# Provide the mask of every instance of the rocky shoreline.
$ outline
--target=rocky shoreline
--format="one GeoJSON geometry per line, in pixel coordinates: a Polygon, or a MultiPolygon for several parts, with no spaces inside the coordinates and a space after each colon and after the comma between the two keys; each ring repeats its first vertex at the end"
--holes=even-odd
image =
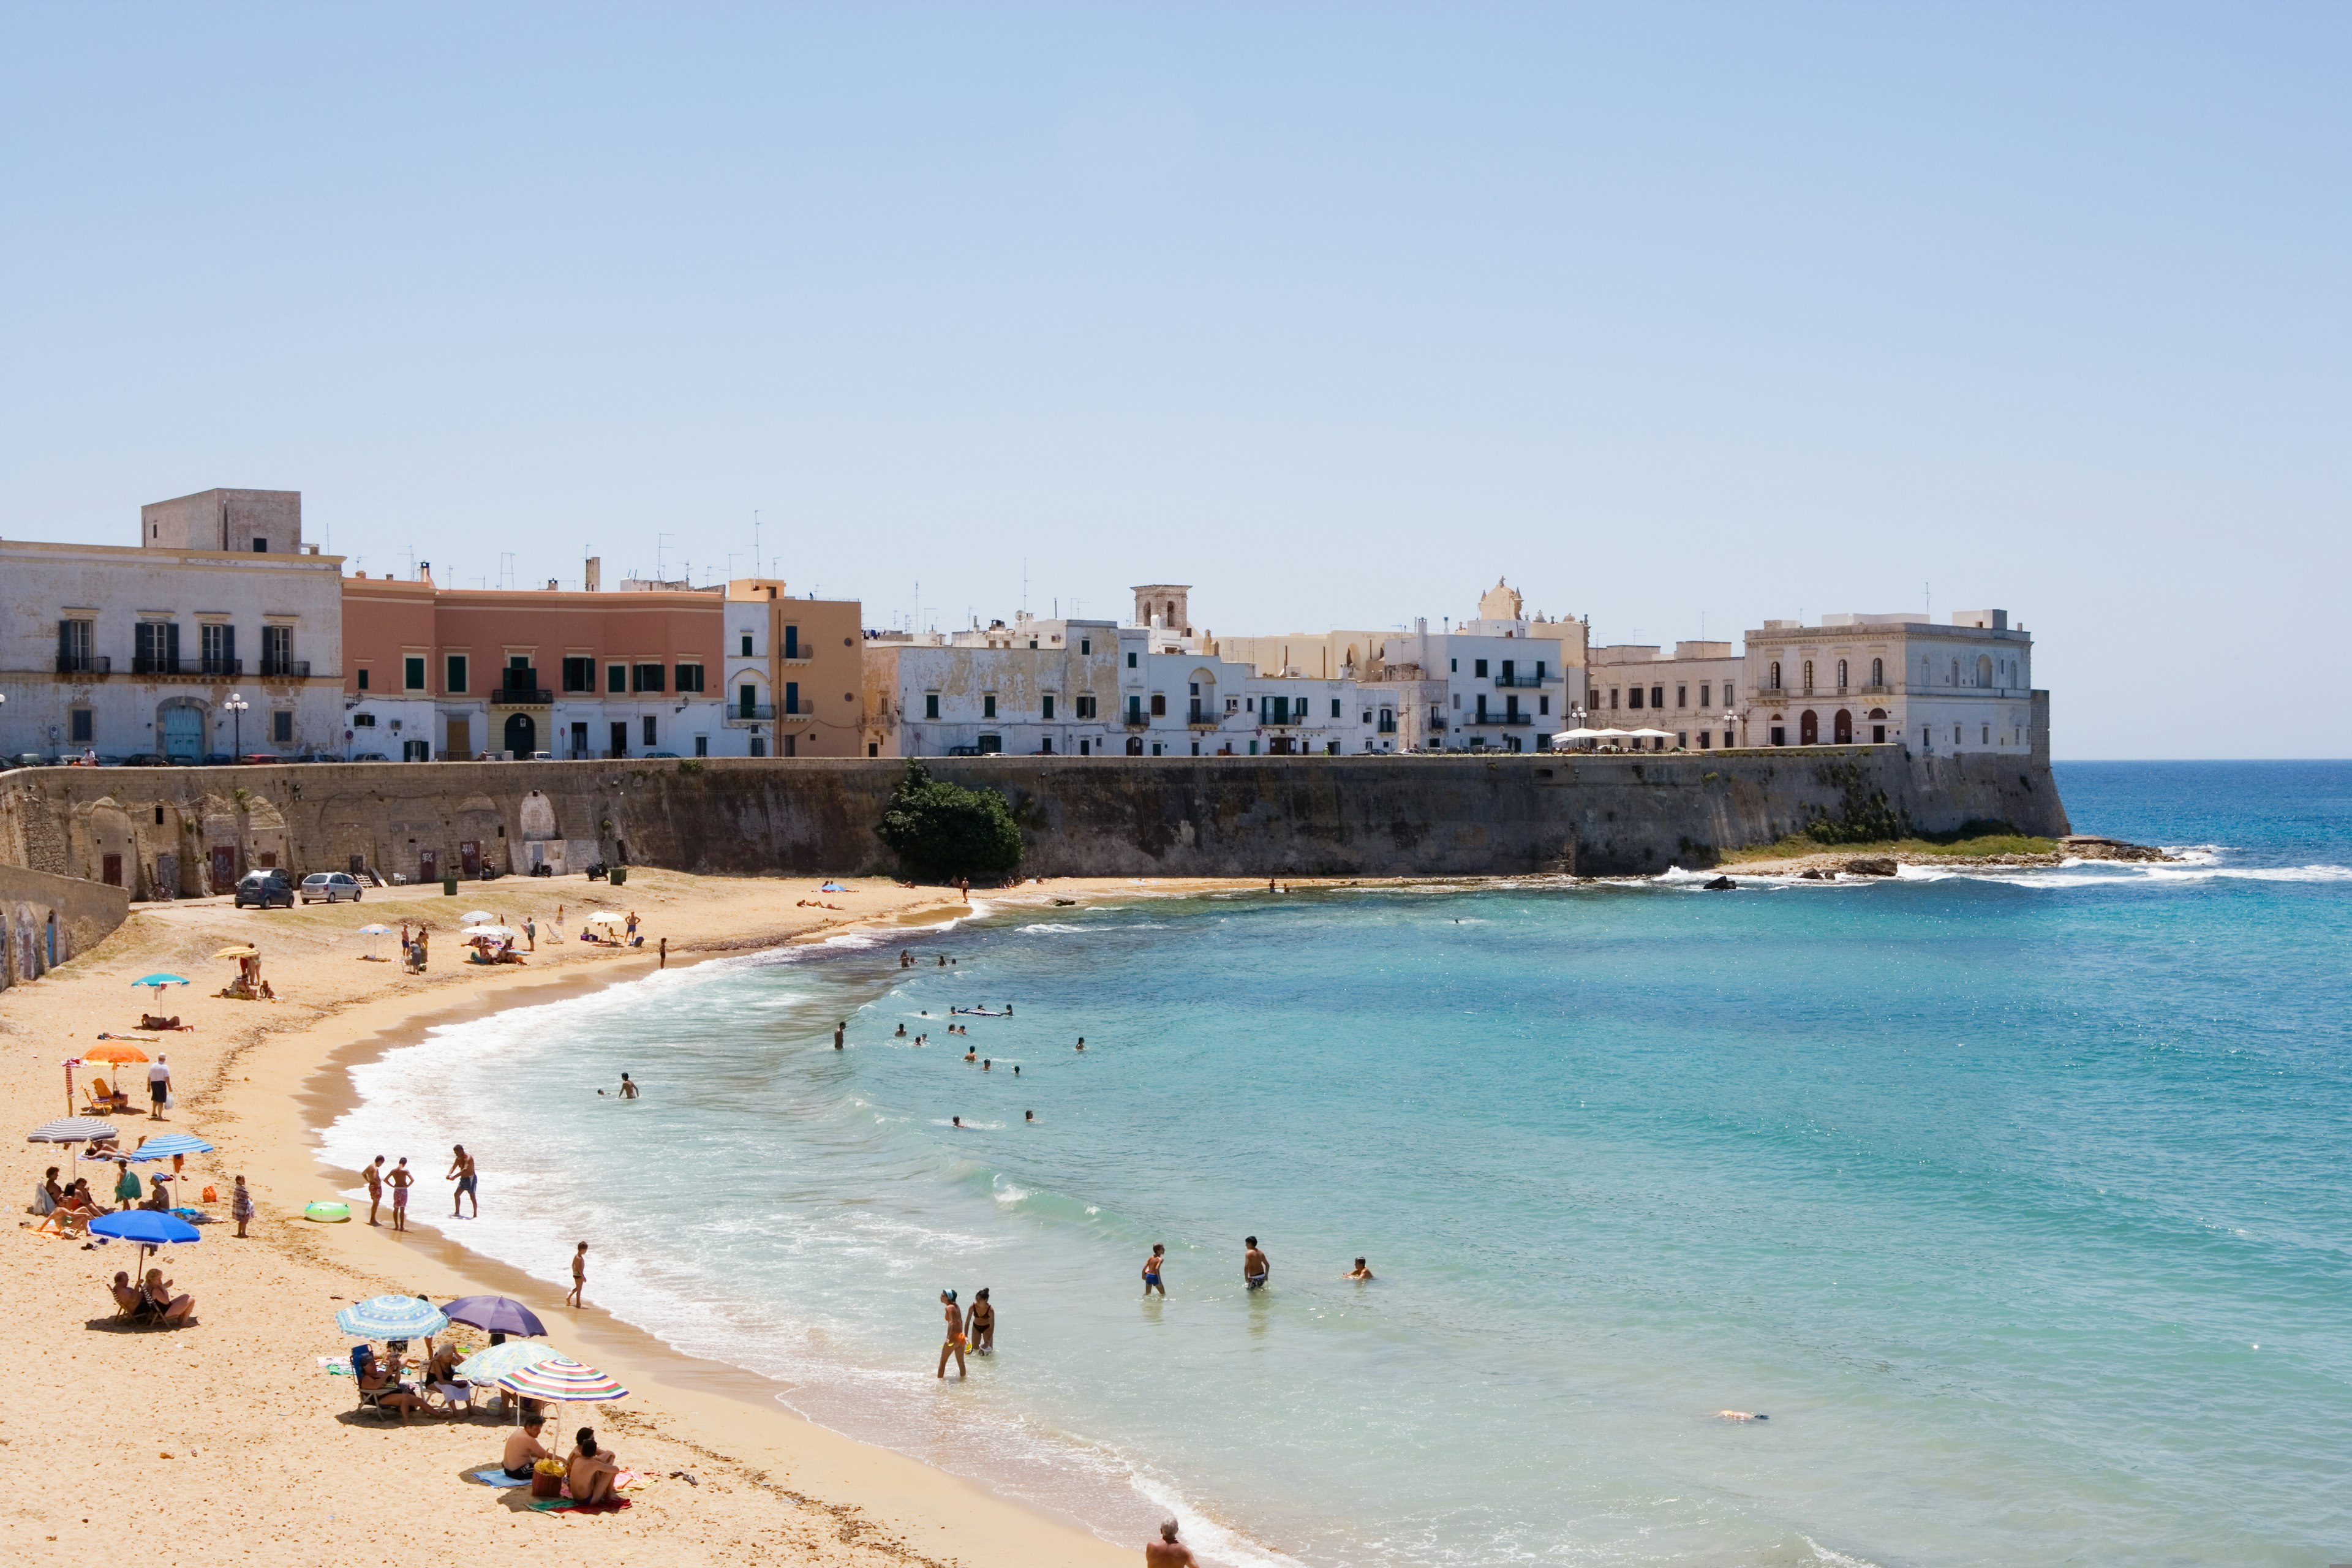
{"type": "Polygon", "coordinates": [[[1728,886],[1735,876],[1795,876],[1823,880],[1840,874],[1857,877],[1894,877],[1901,864],[1950,868],[2054,867],[2071,861],[2177,862],[2181,858],[2158,848],[2096,835],[2073,835],[2057,839],[2058,847],[2051,851],[1974,856],[1909,852],[1825,850],[1799,856],[1746,861],[1724,868],[1726,874],[1708,886],[1728,886]]]}

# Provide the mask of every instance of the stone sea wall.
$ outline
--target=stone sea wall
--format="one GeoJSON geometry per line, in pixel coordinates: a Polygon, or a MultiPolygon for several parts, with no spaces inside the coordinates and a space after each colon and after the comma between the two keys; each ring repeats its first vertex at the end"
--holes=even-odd
{"type": "MultiPolygon", "coordinates": [[[[1004,792],[1024,828],[1027,872],[1039,875],[1434,876],[1560,872],[1611,876],[1707,866],[1721,850],[1770,841],[1817,818],[1934,831],[1991,820],[2044,836],[2070,830],[2046,762],[2015,755],[1916,756],[1893,745],[1605,757],[1556,753],[1430,757],[934,759],[936,776],[1004,792]]],[[[905,764],[858,759],[715,759],[693,761],[388,763],[148,769],[29,769],[0,773],[0,863],[100,881],[112,870],[131,897],[188,896],[219,889],[257,864],[305,872],[362,867],[413,880],[481,867],[576,872],[594,859],[719,873],[850,874],[889,868],[873,829],[905,764]]]]}
{"type": "Polygon", "coordinates": [[[0,864],[0,989],[37,979],[48,970],[97,945],[122,923],[128,913],[128,896],[123,889],[14,865],[0,864]]]}

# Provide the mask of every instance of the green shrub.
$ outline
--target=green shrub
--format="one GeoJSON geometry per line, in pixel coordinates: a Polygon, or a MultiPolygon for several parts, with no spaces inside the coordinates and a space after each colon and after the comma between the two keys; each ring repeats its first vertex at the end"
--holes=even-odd
{"type": "Polygon", "coordinates": [[[947,881],[961,877],[983,878],[1008,874],[1019,864],[1023,851],[1022,837],[1004,795],[993,790],[971,789],[931,778],[919,762],[912,761],[876,829],[878,837],[898,856],[904,874],[915,880],[947,881]]]}

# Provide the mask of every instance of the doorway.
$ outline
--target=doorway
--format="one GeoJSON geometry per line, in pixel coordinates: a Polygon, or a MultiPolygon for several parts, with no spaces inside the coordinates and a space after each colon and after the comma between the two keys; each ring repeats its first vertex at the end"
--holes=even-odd
{"type": "Polygon", "coordinates": [[[1832,724],[1833,741],[1839,744],[1851,744],[1853,738],[1853,718],[1849,710],[1841,709],[1834,715],[1832,724]]]}
{"type": "Polygon", "coordinates": [[[183,705],[165,708],[162,714],[164,754],[173,760],[192,763],[200,762],[203,752],[203,714],[199,709],[183,705]]]}
{"type": "Polygon", "coordinates": [[[571,725],[571,749],[573,759],[584,759],[590,756],[588,735],[588,726],[585,722],[576,721],[571,725]]]}
{"type": "Polygon", "coordinates": [[[468,760],[472,754],[469,720],[463,716],[446,720],[444,755],[446,759],[468,760]]]}
{"type": "Polygon", "coordinates": [[[503,733],[503,748],[516,760],[530,760],[537,748],[535,721],[527,714],[518,712],[509,715],[505,723],[503,733]]]}
{"type": "Polygon", "coordinates": [[[478,878],[481,870],[480,845],[478,841],[467,840],[459,842],[458,850],[463,875],[469,879],[478,878]]]}
{"type": "Polygon", "coordinates": [[[234,846],[217,845],[210,849],[210,879],[215,892],[233,889],[236,877],[236,851],[234,846]]]}
{"type": "Polygon", "coordinates": [[[419,852],[419,883],[428,883],[439,879],[437,849],[425,849],[419,852]]]}
{"type": "Polygon", "coordinates": [[[1801,712],[1799,729],[1799,744],[1808,746],[1819,743],[1819,725],[1818,717],[1814,710],[1807,710],[1801,712]]]}
{"type": "Polygon", "coordinates": [[[611,748],[607,755],[614,758],[625,758],[628,754],[628,724],[625,721],[613,721],[610,726],[610,737],[611,748]]]}

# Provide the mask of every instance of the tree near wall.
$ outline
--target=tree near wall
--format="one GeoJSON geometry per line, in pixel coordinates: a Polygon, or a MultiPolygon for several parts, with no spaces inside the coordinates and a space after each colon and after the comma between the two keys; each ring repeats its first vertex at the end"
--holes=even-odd
{"type": "Polygon", "coordinates": [[[993,790],[971,789],[931,778],[919,761],[911,761],[875,831],[898,856],[904,874],[916,880],[947,881],[961,877],[979,879],[1005,876],[1018,866],[1024,850],[1020,832],[1003,795],[993,790]]]}

